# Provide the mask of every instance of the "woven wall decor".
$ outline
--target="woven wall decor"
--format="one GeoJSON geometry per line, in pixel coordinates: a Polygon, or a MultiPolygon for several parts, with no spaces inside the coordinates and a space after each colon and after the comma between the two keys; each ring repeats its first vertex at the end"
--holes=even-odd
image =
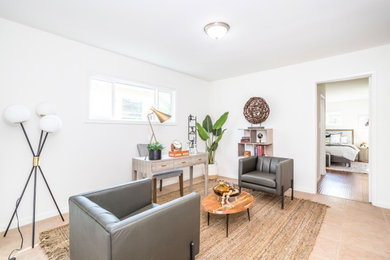
{"type": "Polygon", "coordinates": [[[248,122],[252,124],[259,124],[263,122],[268,118],[270,111],[270,109],[268,105],[264,99],[260,97],[251,97],[246,103],[244,107],[243,113],[248,122]]]}

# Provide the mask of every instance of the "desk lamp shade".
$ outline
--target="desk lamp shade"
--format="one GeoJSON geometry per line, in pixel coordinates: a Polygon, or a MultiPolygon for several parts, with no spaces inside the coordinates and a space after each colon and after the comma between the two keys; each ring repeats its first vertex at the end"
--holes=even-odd
{"type": "Polygon", "coordinates": [[[27,107],[20,105],[11,105],[6,108],[4,112],[4,116],[6,120],[12,123],[22,123],[27,121],[30,119],[31,113],[27,108],[27,107]]]}
{"type": "Polygon", "coordinates": [[[52,115],[56,115],[57,113],[55,106],[54,106],[50,103],[46,102],[42,102],[44,103],[40,103],[36,108],[36,111],[37,115],[43,117],[41,116],[52,115]]]}
{"type": "Polygon", "coordinates": [[[53,133],[59,131],[62,126],[62,122],[60,118],[58,116],[54,115],[46,115],[48,116],[43,116],[40,121],[40,126],[41,130],[42,130],[49,133],[53,133]]]}
{"type": "Polygon", "coordinates": [[[162,123],[166,121],[170,118],[171,118],[171,115],[166,114],[158,110],[153,107],[151,107],[151,111],[153,111],[153,112],[157,117],[160,123],[162,123]]]}

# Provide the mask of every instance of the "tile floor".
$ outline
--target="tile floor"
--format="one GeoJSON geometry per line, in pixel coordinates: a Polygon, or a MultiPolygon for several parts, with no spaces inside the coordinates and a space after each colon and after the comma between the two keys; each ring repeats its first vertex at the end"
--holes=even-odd
{"type": "MultiPolygon", "coordinates": [[[[295,192],[295,196],[300,198],[307,199],[329,205],[329,208],[317,239],[312,253],[309,259],[316,260],[322,260],[329,259],[334,260],[355,259],[390,259],[390,209],[384,209],[373,206],[367,203],[338,198],[319,194],[311,194],[300,192],[295,192]]],[[[24,250],[16,255],[18,260],[32,260],[47,259],[39,247],[31,249],[31,225],[22,226],[23,233],[25,237],[25,243],[24,250]]],[[[0,259],[7,259],[9,252],[14,248],[19,246],[19,239],[17,231],[14,229],[9,232],[6,238],[0,237],[0,259]]],[[[58,216],[37,223],[37,229],[39,232],[50,229],[63,224],[58,216]]],[[[162,194],[177,189],[177,184],[164,187],[162,194]]],[[[202,181],[199,177],[195,182],[202,181]]],[[[69,216],[65,215],[67,221],[69,216]]]]}

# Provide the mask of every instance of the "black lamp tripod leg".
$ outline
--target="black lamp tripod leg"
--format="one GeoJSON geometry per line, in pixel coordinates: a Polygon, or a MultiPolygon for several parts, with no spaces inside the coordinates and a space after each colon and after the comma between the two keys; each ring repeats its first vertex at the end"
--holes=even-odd
{"type": "Polygon", "coordinates": [[[23,197],[26,189],[27,187],[33,172],[35,167],[32,167],[32,168],[30,172],[29,176],[24,187],[19,200],[17,204],[10,220],[6,230],[3,236],[4,238],[7,234],[9,229],[14,217],[15,217],[16,212],[23,197]]]}
{"type": "Polygon", "coordinates": [[[35,232],[35,218],[36,200],[36,191],[37,173],[37,168],[35,165],[34,174],[34,187],[33,204],[33,215],[32,232],[32,248],[34,248],[35,232]]]}
{"type": "Polygon", "coordinates": [[[58,206],[53,194],[52,193],[52,192],[46,179],[40,166],[38,166],[38,168],[48,189],[54,203],[63,222],[64,220],[64,218],[58,206]]]}
{"type": "Polygon", "coordinates": [[[33,149],[30,141],[24,127],[23,123],[20,123],[22,129],[28,143],[31,151],[33,155],[34,157],[35,155],[35,153],[33,149]]]}
{"type": "MultiPolygon", "coordinates": [[[[41,153],[44,145],[46,141],[48,134],[47,132],[43,140],[42,145],[41,144],[38,148],[38,155],[36,156],[40,156],[41,153]]],[[[43,132],[42,130],[41,135],[43,132]]]]}

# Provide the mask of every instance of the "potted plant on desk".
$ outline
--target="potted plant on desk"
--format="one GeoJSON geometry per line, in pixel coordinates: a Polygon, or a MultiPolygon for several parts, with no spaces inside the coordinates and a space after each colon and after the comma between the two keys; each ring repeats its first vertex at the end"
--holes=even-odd
{"type": "Polygon", "coordinates": [[[147,148],[149,152],[149,160],[160,160],[161,158],[161,152],[164,148],[163,145],[158,142],[154,142],[156,143],[148,144],[147,148]]]}
{"type": "Polygon", "coordinates": [[[209,166],[208,173],[210,179],[214,179],[218,177],[217,165],[215,161],[215,153],[218,147],[218,144],[222,137],[226,129],[222,129],[222,127],[226,121],[228,117],[229,112],[225,112],[213,125],[211,118],[208,114],[202,124],[197,123],[197,127],[198,133],[201,139],[205,142],[206,146],[206,150],[208,153],[208,168],[209,166]]]}

